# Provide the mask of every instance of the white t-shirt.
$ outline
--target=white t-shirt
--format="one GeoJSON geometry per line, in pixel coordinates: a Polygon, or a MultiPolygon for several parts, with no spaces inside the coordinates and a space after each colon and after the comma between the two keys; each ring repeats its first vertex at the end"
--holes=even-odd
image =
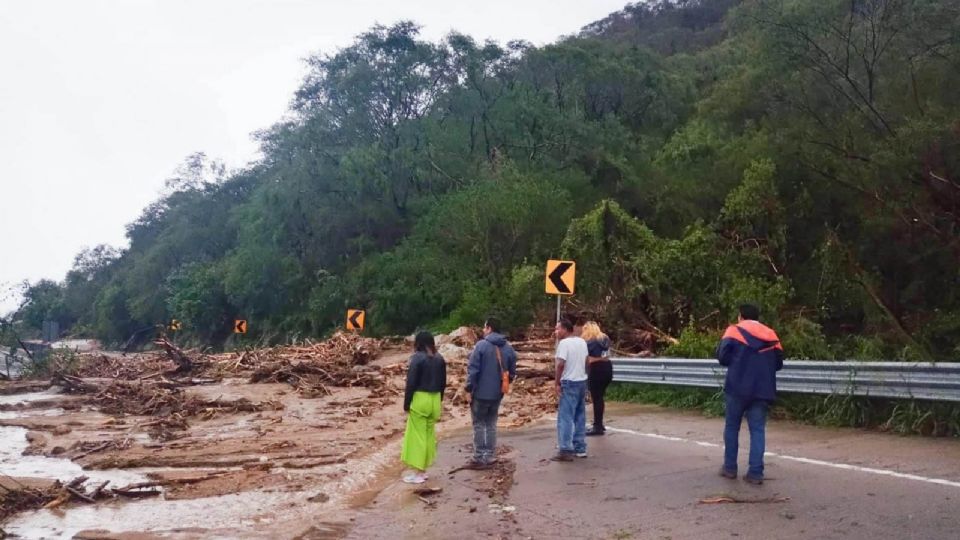
{"type": "Polygon", "coordinates": [[[588,350],[586,341],[579,337],[572,336],[563,339],[558,343],[555,358],[565,361],[564,370],[560,379],[571,381],[583,381],[587,380],[586,367],[586,360],[588,356],[588,350]]]}

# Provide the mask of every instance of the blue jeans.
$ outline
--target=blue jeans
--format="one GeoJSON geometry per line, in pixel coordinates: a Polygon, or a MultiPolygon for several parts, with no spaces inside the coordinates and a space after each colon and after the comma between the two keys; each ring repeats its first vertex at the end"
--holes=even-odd
{"type": "Polygon", "coordinates": [[[763,458],[765,450],[765,425],[769,406],[768,402],[761,400],[744,400],[726,393],[726,415],[724,434],[724,469],[735,474],[737,470],[737,464],[739,440],[739,433],[743,417],[746,416],[750,435],[750,443],[748,475],[757,478],[763,478],[764,467],[763,458]]]}
{"type": "Polygon", "coordinates": [[[586,440],[585,401],[587,381],[572,381],[562,380],[561,385],[561,390],[557,419],[558,444],[560,452],[575,453],[585,453],[587,449],[586,440]]]}
{"type": "Polygon", "coordinates": [[[490,464],[495,461],[496,453],[497,426],[498,412],[501,400],[495,400],[473,399],[471,403],[471,412],[474,434],[474,450],[473,461],[484,464],[490,464]]]}

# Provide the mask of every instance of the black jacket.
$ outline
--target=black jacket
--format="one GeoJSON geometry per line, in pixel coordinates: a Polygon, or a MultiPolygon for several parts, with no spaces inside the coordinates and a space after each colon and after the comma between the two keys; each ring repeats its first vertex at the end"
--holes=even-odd
{"type": "Polygon", "coordinates": [[[417,352],[411,357],[407,375],[404,403],[404,411],[408,411],[414,394],[418,391],[431,392],[438,392],[442,395],[446,386],[446,368],[445,361],[441,355],[437,354],[431,356],[423,352],[417,352]]]}

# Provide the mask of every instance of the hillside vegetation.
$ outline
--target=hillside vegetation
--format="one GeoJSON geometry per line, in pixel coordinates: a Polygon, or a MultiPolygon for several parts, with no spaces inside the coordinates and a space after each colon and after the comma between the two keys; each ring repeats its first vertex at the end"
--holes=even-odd
{"type": "Polygon", "coordinates": [[[717,330],[729,322],[739,301],[754,300],[781,333],[791,357],[828,358],[953,359],[960,350],[960,3],[956,0],[689,0],[637,3],[555,44],[538,48],[522,41],[497,44],[454,33],[439,43],[422,40],[413,22],[371,28],[342,50],[314,56],[285,118],[259,134],[263,159],[234,172],[201,154],[188,157],[162,196],[127,227],[128,249],[96,248],[82,252],[64,281],[32,284],[15,319],[22,329],[39,329],[43,319],[54,319],[71,332],[119,342],[140,328],[178,318],[190,340],[219,345],[230,337],[233,318],[248,319],[252,333],[270,343],[321,335],[342,324],[346,307],[366,307],[369,332],[385,334],[477,323],[486,313],[499,313],[514,329],[550,312],[552,299],[543,293],[543,264],[548,257],[578,260],[576,309],[594,315],[622,336],[645,332],[670,354],[709,355],[717,330]]]}

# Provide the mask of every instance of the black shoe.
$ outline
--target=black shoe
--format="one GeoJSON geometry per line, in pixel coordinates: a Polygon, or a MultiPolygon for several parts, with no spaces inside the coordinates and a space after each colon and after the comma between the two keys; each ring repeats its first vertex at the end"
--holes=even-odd
{"type": "Polygon", "coordinates": [[[605,433],[605,429],[603,428],[598,429],[595,427],[590,430],[586,432],[586,436],[603,436],[605,433]]]}
{"type": "Polygon", "coordinates": [[[763,478],[755,476],[748,474],[743,476],[743,480],[748,483],[754,485],[763,485],[763,478]]]}
{"type": "Polygon", "coordinates": [[[564,452],[562,450],[549,459],[552,461],[561,462],[571,462],[575,460],[574,454],[569,452],[564,452]]]}

